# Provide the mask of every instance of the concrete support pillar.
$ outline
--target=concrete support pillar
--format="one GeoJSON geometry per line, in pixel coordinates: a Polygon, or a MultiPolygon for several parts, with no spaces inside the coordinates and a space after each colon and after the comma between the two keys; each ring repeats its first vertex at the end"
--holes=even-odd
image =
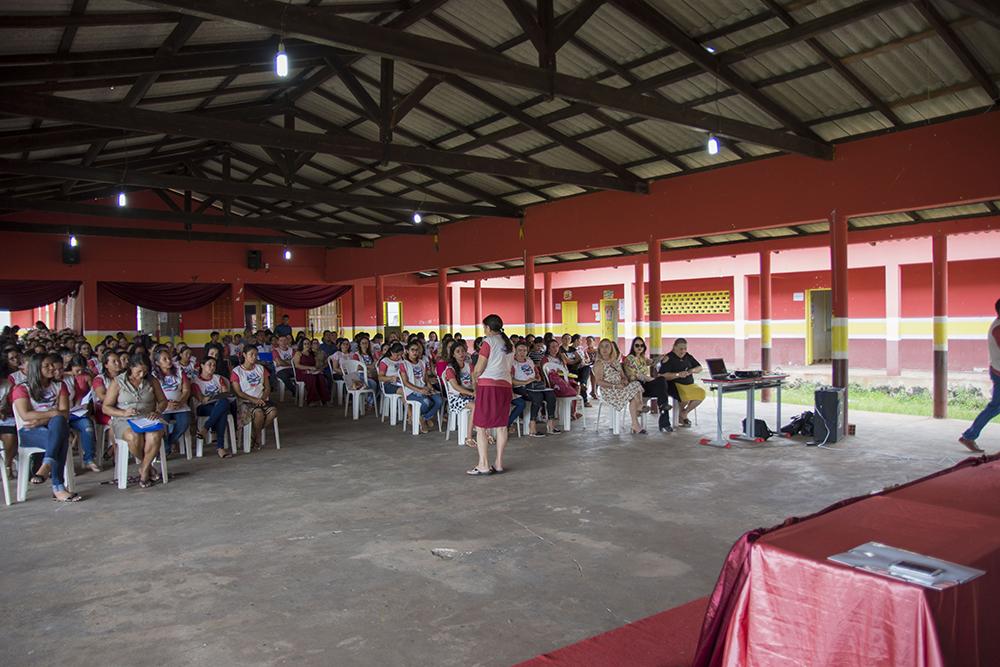
{"type": "MultiPolygon", "coordinates": [[[[761,350],[761,369],[766,373],[771,370],[771,357],[772,335],[771,328],[772,306],[771,259],[771,254],[769,250],[759,252],[760,264],[760,288],[761,336],[760,340],[761,350]]],[[[765,388],[762,392],[762,401],[769,402],[771,398],[771,390],[765,388]]]]}
{"type": "Polygon", "coordinates": [[[358,334],[357,310],[358,310],[357,305],[359,294],[361,288],[358,286],[354,286],[350,293],[351,328],[351,335],[352,339],[358,334]]]}
{"type": "Polygon", "coordinates": [[[848,221],[846,215],[834,209],[830,221],[830,242],[832,281],[832,327],[831,336],[832,358],[832,382],[834,386],[845,389],[845,424],[847,417],[847,411],[848,363],[848,221]]]}
{"type": "Polygon", "coordinates": [[[645,286],[644,263],[640,255],[636,260],[635,266],[634,287],[634,310],[635,336],[640,337],[645,335],[643,324],[645,319],[645,286]]]}
{"type": "Polygon", "coordinates": [[[385,335],[384,310],[384,283],[382,275],[376,275],[374,279],[375,281],[375,301],[374,305],[375,313],[376,333],[385,335]]]}
{"type": "Polygon", "coordinates": [[[535,276],[534,255],[529,255],[525,252],[523,257],[524,263],[524,294],[525,330],[526,334],[534,334],[536,318],[534,295],[535,276]]]}
{"type": "Polygon", "coordinates": [[[483,325],[482,327],[483,311],[482,284],[481,278],[474,281],[474,308],[475,330],[475,336],[478,337],[483,335],[483,325]]]}
{"type": "Polygon", "coordinates": [[[543,274],[542,313],[542,325],[539,333],[542,334],[552,328],[554,321],[553,278],[553,272],[547,271],[543,274]]]}
{"type": "Polygon", "coordinates": [[[934,235],[932,241],[933,341],[933,416],[940,419],[947,418],[948,384],[948,336],[947,332],[948,316],[948,292],[947,235],[940,233],[934,235]]]}
{"type": "Polygon", "coordinates": [[[661,302],[661,247],[659,239],[650,238],[648,242],[649,280],[649,332],[648,347],[651,355],[658,355],[662,353],[661,302]]]}
{"type": "Polygon", "coordinates": [[[901,375],[900,349],[901,285],[901,266],[896,263],[887,263],[885,267],[885,310],[886,332],[886,375],[892,377],[901,375]]]}
{"type": "Polygon", "coordinates": [[[438,269],[438,292],[439,338],[447,334],[449,329],[449,322],[448,294],[447,283],[447,268],[443,267],[438,269]]]}
{"type": "Polygon", "coordinates": [[[734,359],[733,363],[735,368],[746,367],[747,313],[748,283],[746,275],[740,271],[735,271],[733,277],[733,295],[734,337],[734,359]]]}

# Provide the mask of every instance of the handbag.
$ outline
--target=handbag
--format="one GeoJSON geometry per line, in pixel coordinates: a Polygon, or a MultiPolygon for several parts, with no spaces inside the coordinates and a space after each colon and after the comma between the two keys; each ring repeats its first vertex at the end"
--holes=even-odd
{"type": "Polygon", "coordinates": [[[575,397],[578,393],[566,379],[558,373],[554,371],[549,373],[548,379],[551,385],[558,397],[575,397]]]}

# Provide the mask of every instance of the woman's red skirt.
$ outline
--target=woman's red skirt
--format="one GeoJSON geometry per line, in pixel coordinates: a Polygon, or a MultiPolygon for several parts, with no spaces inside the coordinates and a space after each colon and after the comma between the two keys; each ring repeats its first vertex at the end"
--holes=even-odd
{"type": "Polygon", "coordinates": [[[478,386],[476,390],[473,424],[475,427],[492,428],[507,427],[513,395],[511,385],[489,385],[487,386],[478,386]]]}

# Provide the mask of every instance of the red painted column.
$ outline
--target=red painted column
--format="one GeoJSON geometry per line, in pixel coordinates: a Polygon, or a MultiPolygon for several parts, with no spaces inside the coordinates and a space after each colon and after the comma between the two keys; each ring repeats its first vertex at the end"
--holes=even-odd
{"type": "Polygon", "coordinates": [[[447,268],[443,267],[438,269],[438,293],[439,337],[442,337],[448,333],[449,325],[448,326],[449,314],[448,301],[447,278],[447,268]]]}
{"type": "Polygon", "coordinates": [[[886,372],[888,376],[899,376],[901,372],[900,351],[900,336],[901,272],[900,265],[894,261],[887,261],[885,265],[886,356],[886,372]]]}
{"type": "MultiPolygon", "coordinates": [[[[769,250],[759,252],[760,264],[760,285],[761,339],[761,368],[765,373],[771,370],[771,359],[772,333],[771,329],[772,305],[771,255],[769,250]]],[[[769,402],[771,398],[771,390],[765,388],[762,392],[762,401],[769,402]]]]}
{"type": "Polygon", "coordinates": [[[643,324],[645,317],[645,305],[644,307],[645,295],[644,266],[644,261],[640,257],[636,259],[635,267],[634,286],[634,308],[635,336],[640,337],[644,335],[643,328],[643,324]]]}
{"type": "Polygon", "coordinates": [[[382,275],[375,275],[375,303],[374,305],[375,311],[376,333],[384,335],[385,331],[384,322],[384,284],[382,275]]]}
{"type": "Polygon", "coordinates": [[[553,272],[547,270],[543,275],[543,283],[542,306],[543,310],[542,315],[543,320],[540,333],[550,330],[554,322],[553,279],[553,272]]]}
{"type": "Polygon", "coordinates": [[[528,255],[525,251],[524,256],[524,274],[525,316],[525,334],[531,334],[535,333],[535,322],[536,318],[534,296],[535,275],[534,262],[534,255],[528,255]]]}
{"type": "Polygon", "coordinates": [[[830,220],[830,242],[832,278],[832,329],[831,333],[832,345],[832,382],[834,386],[846,389],[844,411],[846,425],[847,421],[848,353],[848,223],[846,215],[834,210],[830,220]]]}
{"type": "Polygon", "coordinates": [[[482,282],[480,278],[474,281],[474,304],[475,336],[477,337],[483,335],[483,329],[482,325],[483,313],[482,282]]]}
{"type": "Polygon", "coordinates": [[[662,353],[661,302],[661,247],[659,239],[650,238],[648,242],[648,255],[649,267],[648,271],[649,283],[649,300],[650,304],[649,317],[649,335],[648,346],[651,355],[658,355],[662,353]]]}
{"type": "Polygon", "coordinates": [[[934,234],[932,241],[933,305],[933,416],[940,419],[947,418],[948,384],[948,368],[947,364],[948,348],[947,322],[948,318],[948,276],[947,253],[947,235],[943,233],[934,234]]]}

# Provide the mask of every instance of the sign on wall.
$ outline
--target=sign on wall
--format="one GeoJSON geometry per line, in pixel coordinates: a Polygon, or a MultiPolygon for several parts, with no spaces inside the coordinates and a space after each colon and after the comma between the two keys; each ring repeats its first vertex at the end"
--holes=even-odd
{"type": "Polygon", "coordinates": [[[567,301],[572,300],[572,290],[564,290],[563,295],[563,300],[567,301]]]}

